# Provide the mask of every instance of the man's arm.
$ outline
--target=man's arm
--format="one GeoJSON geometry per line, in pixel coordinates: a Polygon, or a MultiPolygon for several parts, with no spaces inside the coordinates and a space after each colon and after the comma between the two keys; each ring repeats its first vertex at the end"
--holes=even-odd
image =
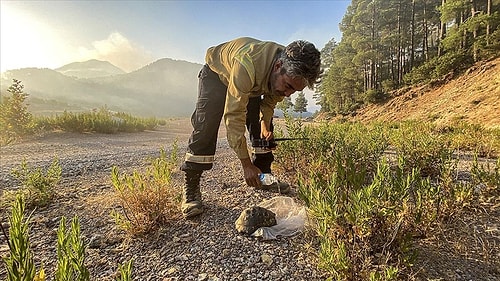
{"type": "Polygon", "coordinates": [[[254,165],[252,163],[250,159],[251,158],[243,158],[245,159],[240,159],[244,173],[245,180],[247,184],[247,185],[255,187],[261,187],[261,183],[259,178],[259,174],[262,174],[261,170],[254,165]]]}
{"type": "Polygon", "coordinates": [[[268,140],[270,140],[274,137],[273,133],[270,129],[271,120],[274,114],[274,109],[277,103],[283,100],[284,97],[273,95],[265,95],[261,103],[261,109],[260,107],[261,115],[261,138],[268,140]]]}
{"type": "Polygon", "coordinates": [[[259,168],[252,164],[249,154],[245,135],[246,129],[246,120],[247,108],[249,97],[249,92],[253,84],[245,68],[240,63],[236,63],[233,67],[229,82],[224,112],[224,118],[226,126],[228,142],[236,153],[241,162],[246,183],[250,186],[259,187],[261,186],[259,175],[261,172],[259,168]]]}

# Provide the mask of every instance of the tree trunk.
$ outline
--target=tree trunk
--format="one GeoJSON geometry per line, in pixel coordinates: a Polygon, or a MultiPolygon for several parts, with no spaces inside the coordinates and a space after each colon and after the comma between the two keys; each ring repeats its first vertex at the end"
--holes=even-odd
{"type": "MultiPolygon", "coordinates": [[[[372,38],[371,45],[371,51],[375,50],[376,30],[375,24],[376,24],[375,20],[376,14],[376,6],[374,3],[372,6],[372,10],[371,31],[371,40],[372,38]]],[[[376,84],[375,66],[375,62],[373,56],[370,60],[370,84],[369,89],[374,89],[376,84]]]]}
{"type": "MultiPolygon", "coordinates": [[[[476,42],[477,32],[477,28],[474,28],[473,33],[473,38],[472,42],[473,46],[473,59],[475,63],[478,59],[478,50],[476,42]]],[[[470,0],[471,6],[471,16],[472,18],[476,16],[476,4],[474,0],[470,0]]]]}
{"type": "Polygon", "coordinates": [[[423,56],[425,61],[428,61],[429,57],[428,52],[428,37],[429,35],[427,17],[427,1],[423,1],[423,20],[422,24],[423,30],[423,47],[422,45],[423,51],[423,56]]]}
{"type": "Polygon", "coordinates": [[[402,47],[403,49],[402,42],[402,37],[403,37],[401,32],[402,28],[401,29],[402,22],[401,18],[402,10],[402,1],[398,1],[397,22],[397,31],[398,37],[397,35],[398,40],[397,53],[397,81],[398,85],[402,84],[403,71],[402,66],[403,65],[402,60],[402,47]]]}
{"type": "Polygon", "coordinates": [[[415,12],[416,14],[415,7],[415,0],[412,0],[412,11],[411,20],[410,33],[411,31],[410,37],[411,43],[410,50],[410,54],[409,69],[412,69],[414,65],[415,51],[415,12]]]}
{"type": "MultiPolygon", "coordinates": [[[[486,45],[489,46],[490,36],[490,25],[489,20],[486,27],[486,45]]],[[[487,14],[489,18],[491,16],[491,12],[492,0],[488,0],[487,3],[487,14]]]]}
{"type": "MultiPolygon", "coordinates": [[[[461,43],[461,49],[464,50],[466,49],[467,43],[467,33],[466,29],[463,29],[463,31],[461,43]]],[[[460,19],[455,22],[460,23],[456,25],[458,26],[457,27],[463,26],[461,25],[464,24],[466,18],[465,11],[463,10],[460,11],[460,19]]]]}
{"type": "MultiPolygon", "coordinates": [[[[445,22],[441,20],[440,28],[439,41],[440,41],[438,44],[438,56],[441,56],[443,51],[442,48],[441,44],[440,42],[445,38],[446,34],[446,22],[445,22]]],[[[442,0],[441,6],[445,6],[446,2],[446,0],[442,0]]]]}

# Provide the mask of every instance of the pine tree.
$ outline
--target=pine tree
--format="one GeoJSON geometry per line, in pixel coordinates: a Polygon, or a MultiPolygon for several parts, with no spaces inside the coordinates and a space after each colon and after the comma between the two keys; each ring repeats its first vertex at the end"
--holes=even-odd
{"type": "Polygon", "coordinates": [[[3,142],[8,142],[15,138],[23,136],[31,132],[33,127],[33,116],[28,110],[25,102],[28,96],[28,94],[24,92],[24,87],[19,80],[14,79],[12,85],[6,90],[11,96],[3,96],[0,105],[0,131],[2,132],[0,137],[3,139],[3,142]]]}
{"type": "Polygon", "coordinates": [[[319,102],[322,112],[341,114],[348,114],[360,107],[363,103],[381,100],[392,90],[405,86],[437,79],[451,72],[456,74],[478,60],[498,56],[500,45],[500,0],[352,0],[339,26],[342,33],[342,39],[339,43],[331,39],[322,50],[323,67],[325,71],[315,97],[319,102]]]}
{"type": "Polygon", "coordinates": [[[282,113],[287,113],[288,110],[294,106],[292,102],[290,97],[285,97],[283,101],[278,103],[276,107],[282,111],[284,112],[282,113]]]}
{"type": "Polygon", "coordinates": [[[302,112],[307,112],[307,100],[303,91],[302,91],[298,93],[298,95],[295,100],[294,109],[295,112],[304,113],[302,112]]]}

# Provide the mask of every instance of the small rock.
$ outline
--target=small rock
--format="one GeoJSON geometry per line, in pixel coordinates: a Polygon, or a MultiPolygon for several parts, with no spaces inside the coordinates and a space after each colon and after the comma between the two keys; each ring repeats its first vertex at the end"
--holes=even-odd
{"type": "Polygon", "coordinates": [[[6,252],[10,250],[9,246],[6,244],[2,244],[4,245],[0,245],[0,252],[6,252]]]}
{"type": "Polygon", "coordinates": [[[261,257],[261,261],[265,264],[269,266],[273,263],[273,260],[271,256],[267,254],[262,254],[261,257]]]}
{"type": "Polygon", "coordinates": [[[186,256],[188,255],[179,255],[181,256],[177,256],[176,259],[180,261],[187,261],[190,259],[186,256]]]}
{"type": "Polygon", "coordinates": [[[173,274],[179,270],[174,266],[174,267],[169,268],[166,272],[167,275],[169,275],[173,274]]]}
{"type": "Polygon", "coordinates": [[[89,242],[88,247],[92,249],[100,248],[102,246],[103,242],[103,236],[99,234],[95,234],[95,235],[91,237],[89,242]]]}
{"type": "Polygon", "coordinates": [[[3,229],[7,232],[10,227],[9,223],[5,222],[1,222],[3,223],[1,225],[3,229]]]}

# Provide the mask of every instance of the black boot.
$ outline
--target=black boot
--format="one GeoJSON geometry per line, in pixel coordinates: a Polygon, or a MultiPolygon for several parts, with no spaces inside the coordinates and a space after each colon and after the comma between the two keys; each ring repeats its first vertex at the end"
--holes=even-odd
{"type": "Polygon", "coordinates": [[[193,217],[199,215],[203,212],[202,198],[201,197],[200,182],[202,171],[192,170],[186,170],[185,173],[186,183],[184,187],[183,201],[181,208],[183,214],[186,218],[193,217]]]}

